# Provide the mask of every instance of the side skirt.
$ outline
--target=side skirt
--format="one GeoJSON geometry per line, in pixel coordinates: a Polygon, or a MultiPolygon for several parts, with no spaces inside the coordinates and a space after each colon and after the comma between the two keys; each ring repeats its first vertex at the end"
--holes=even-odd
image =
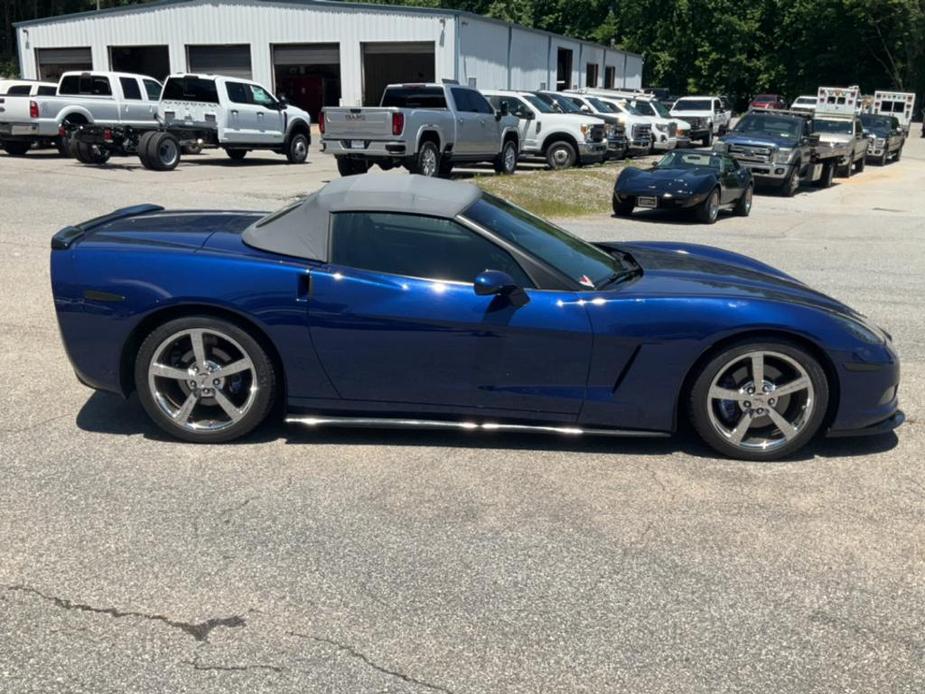
{"type": "Polygon", "coordinates": [[[312,427],[331,426],[362,428],[432,429],[439,430],[482,431],[496,431],[526,433],[555,434],[578,436],[585,435],[648,438],[652,437],[661,438],[671,437],[668,432],[598,428],[586,428],[571,426],[531,425],[484,422],[415,419],[295,415],[286,417],[286,423],[299,424],[312,427]]]}

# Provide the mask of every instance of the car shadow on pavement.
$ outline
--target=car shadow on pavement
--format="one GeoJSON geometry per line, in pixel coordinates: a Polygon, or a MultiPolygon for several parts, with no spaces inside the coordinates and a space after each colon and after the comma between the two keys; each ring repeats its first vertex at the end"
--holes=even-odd
{"type": "MultiPolygon", "coordinates": [[[[718,455],[699,440],[689,426],[683,426],[677,434],[669,438],[646,438],[507,433],[503,432],[373,428],[353,428],[333,426],[311,427],[298,424],[284,424],[281,412],[276,412],[269,421],[247,436],[224,445],[265,443],[282,439],[291,445],[406,446],[442,448],[464,448],[484,450],[550,451],[614,455],[649,456],[663,457],[679,452],[695,458],[716,459],[718,455]]],[[[75,424],[82,430],[97,433],[126,436],[142,435],[147,439],[169,443],[181,443],[164,432],[149,419],[134,394],[127,401],[116,395],[97,391],[92,394],[78,413],[75,424]]],[[[818,438],[796,456],[769,465],[811,461],[816,457],[829,459],[859,457],[887,452],[899,444],[897,435],[892,432],[884,435],[846,439],[818,438]]]]}
{"type": "MultiPolygon", "coordinates": [[[[698,221],[694,216],[693,210],[665,210],[645,210],[635,211],[629,216],[610,214],[611,218],[620,221],[636,221],[664,225],[695,226],[701,226],[709,229],[712,225],[704,224],[698,221]]],[[[720,225],[738,217],[732,211],[720,210],[716,223],[720,225]]]]}

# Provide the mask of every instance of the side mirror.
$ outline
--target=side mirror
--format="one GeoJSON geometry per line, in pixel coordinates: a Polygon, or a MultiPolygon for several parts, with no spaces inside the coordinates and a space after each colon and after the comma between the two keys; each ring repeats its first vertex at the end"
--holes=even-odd
{"type": "Polygon", "coordinates": [[[473,286],[475,294],[479,296],[498,295],[508,294],[514,291],[518,288],[512,277],[505,272],[488,269],[478,274],[474,280],[473,286]]]}
{"type": "Polygon", "coordinates": [[[533,111],[527,110],[522,117],[526,120],[530,121],[534,120],[536,116],[535,115],[533,111]]]}
{"type": "Polygon", "coordinates": [[[499,106],[495,113],[497,119],[510,115],[509,107],[506,101],[502,101],[499,106]]]}
{"type": "Polygon", "coordinates": [[[814,146],[819,145],[821,137],[819,133],[812,133],[807,137],[809,144],[814,146]]]}
{"type": "Polygon", "coordinates": [[[582,105],[580,108],[581,112],[586,113],[591,113],[591,108],[586,105],[582,105]]]}

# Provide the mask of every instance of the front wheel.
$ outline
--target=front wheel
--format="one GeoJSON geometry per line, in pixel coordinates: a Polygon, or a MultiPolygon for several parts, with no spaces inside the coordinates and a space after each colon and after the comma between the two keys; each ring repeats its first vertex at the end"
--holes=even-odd
{"type": "Polygon", "coordinates": [[[864,171],[866,163],[865,161],[866,155],[858,160],[856,164],[856,173],[860,173],[864,171]]]}
{"type": "Polygon", "coordinates": [[[303,133],[296,133],[289,139],[286,154],[288,162],[294,164],[299,164],[303,163],[308,159],[309,145],[308,137],[303,133]]]}
{"type": "Polygon", "coordinates": [[[500,153],[494,163],[494,168],[496,173],[506,175],[510,175],[514,173],[517,165],[518,151],[517,145],[515,141],[509,139],[504,142],[500,153]]]}
{"type": "Polygon", "coordinates": [[[894,159],[894,163],[900,161],[901,156],[903,147],[900,147],[896,152],[894,159]]]}
{"type": "Polygon", "coordinates": [[[728,347],[714,357],[700,369],[690,393],[689,411],[692,424],[703,441],[722,454],[737,459],[760,461],[775,460],[795,453],[810,441],[820,428],[828,406],[829,388],[825,373],[818,361],[802,347],[786,341],[746,341],[728,347]]]}
{"type": "Polygon", "coordinates": [[[546,154],[546,160],[550,169],[556,170],[569,168],[575,165],[577,158],[577,154],[575,149],[570,143],[563,141],[559,141],[551,144],[548,148],[546,154]]]}
{"type": "Polygon", "coordinates": [[[137,354],[134,377],[139,399],[146,412],[157,425],[176,438],[197,443],[218,443],[241,437],[262,423],[273,406],[277,387],[274,365],[264,349],[249,333],[233,323],[209,316],[193,316],[170,321],[153,330],[143,342],[137,354]]]}
{"type": "Polygon", "coordinates": [[[817,183],[817,187],[822,188],[830,188],[833,182],[835,166],[832,164],[824,164],[821,176],[817,183]]]}
{"type": "Polygon", "coordinates": [[[247,149],[231,148],[226,148],[226,153],[228,157],[234,161],[241,161],[246,157],[247,153],[247,149]]]}
{"type": "Polygon", "coordinates": [[[695,214],[699,222],[706,224],[712,224],[717,221],[719,209],[719,189],[714,189],[706,198],[702,203],[695,208],[695,214]]]}
{"type": "Polygon", "coordinates": [[[791,169],[789,174],[782,185],[781,194],[785,197],[793,197],[796,193],[799,187],[799,164],[795,164],[791,169]]]}
{"type": "Polygon", "coordinates": [[[623,217],[627,217],[631,215],[635,206],[634,201],[632,197],[622,198],[615,194],[613,195],[612,202],[612,207],[615,216],[623,217]]]}

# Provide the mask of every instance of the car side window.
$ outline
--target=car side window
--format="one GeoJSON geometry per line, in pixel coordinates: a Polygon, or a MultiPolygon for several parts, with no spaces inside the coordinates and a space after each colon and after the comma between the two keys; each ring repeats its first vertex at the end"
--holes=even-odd
{"type": "Polygon", "coordinates": [[[486,114],[493,114],[494,112],[491,106],[481,93],[473,90],[469,90],[468,98],[472,107],[475,112],[486,114]]]}
{"type": "Polygon", "coordinates": [[[248,85],[231,81],[225,83],[227,95],[230,102],[240,104],[246,104],[251,103],[248,85]]]}
{"type": "Polygon", "coordinates": [[[111,96],[112,94],[111,84],[109,78],[104,76],[92,76],[89,80],[89,87],[85,89],[83,82],[85,81],[81,78],[81,92],[94,95],[107,96],[111,96]]]}
{"type": "Polygon", "coordinates": [[[126,100],[142,100],[142,95],[137,80],[133,78],[124,77],[120,77],[120,84],[122,89],[123,95],[126,100]]]}
{"type": "Polygon", "coordinates": [[[275,108],[277,103],[276,101],[266,90],[259,86],[255,85],[248,85],[250,90],[252,103],[269,108],[275,108]]]}
{"type": "Polygon", "coordinates": [[[10,96],[14,96],[18,95],[21,96],[30,94],[31,89],[31,85],[14,85],[7,90],[6,95],[10,96]]]}
{"type": "Polygon", "coordinates": [[[464,282],[472,282],[478,274],[487,269],[500,270],[510,275],[519,286],[534,287],[533,283],[510,254],[487,239],[453,220],[412,214],[369,212],[341,212],[333,215],[331,261],[335,264],[365,270],[418,278],[464,282]]]}
{"type": "Polygon", "coordinates": [[[153,101],[158,101],[160,98],[162,88],[161,84],[154,80],[144,79],[143,82],[148,100],[153,101]]]}
{"type": "Polygon", "coordinates": [[[522,100],[513,97],[501,96],[492,96],[488,98],[490,102],[496,109],[500,110],[505,103],[510,114],[523,119],[529,117],[530,110],[522,100]]]}
{"type": "Polygon", "coordinates": [[[451,91],[457,111],[470,112],[474,110],[469,99],[469,91],[461,88],[453,88],[451,91]]]}
{"type": "Polygon", "coordinates": [[[38,86],[37,96],[52,96],[56,95],[57,89],[55,86],[38,86]]]}

